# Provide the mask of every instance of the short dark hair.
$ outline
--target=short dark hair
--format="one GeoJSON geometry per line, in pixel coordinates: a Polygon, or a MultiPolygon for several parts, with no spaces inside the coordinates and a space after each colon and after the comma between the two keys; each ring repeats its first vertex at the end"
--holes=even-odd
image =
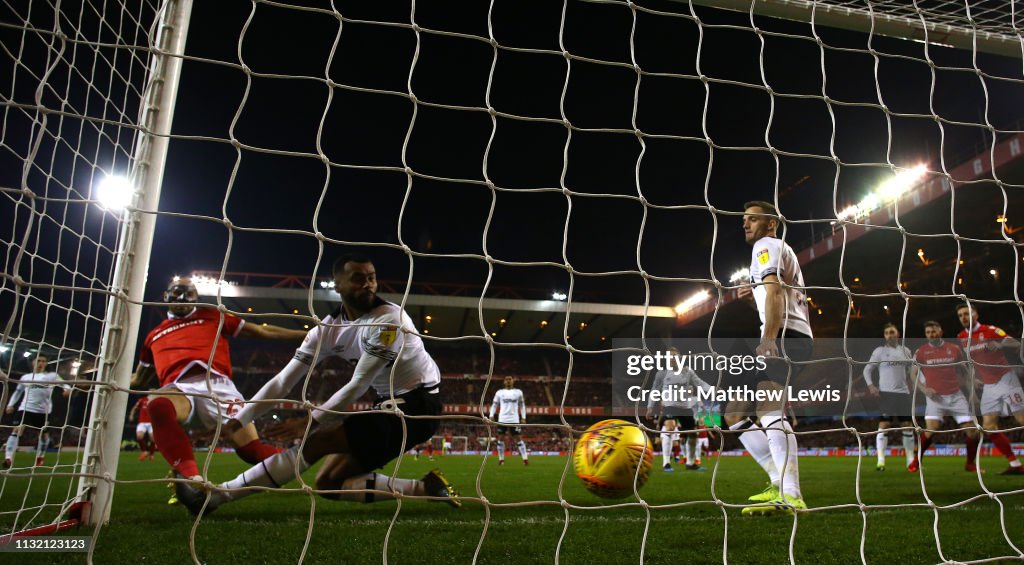
{"type": "Polygon", "coordinates": [[[777,209],[773,204],[766,201],[755,200],[753,201],[749,201],[744,204],[744,210],[753,207],[761,207],[762,213],[781,223],[781,219],[777,209]]]}
{"type": "Polygon", "coordinates": [[[928,320],[930,321],[926,321],[923,325],[924,328],[933,327],[937,327],[941,329],[942,327],[940,323],[934,320],[928,320]]]}
{"type": "Polygon", "coordinates": [[[50,357],[44,353],[37,353],[37,356],[36,354],[35,359],[39,359],[41,358],[49,361],[50,357]]]}
{"type": "Polygon", "coordinates": [[[889,322],[891,323],[886,323],[883,327],[883,332],[887,329],[892,328],[897,330],[897,332],[900,332],[900,328],[893,323],[889,322]]]}
{"type": "Polygon", "coordinates": [[[346,264],[350,262],[363,264],[366,263],[372,263],[371,259],[364,255],[356,253],[349,253],[338,258],[334,263],[332,267],[332,275],[337,276],[343,272],[346,264]]]}
{"type": "Polygon", "coordinates": [[[972,312],[977,312],[977,308],[973,305],[968,303],[963,303],[959,305],[958,305],[956,309],[957,313],[958,312],[962,309],[969,308],[972,312]]]}

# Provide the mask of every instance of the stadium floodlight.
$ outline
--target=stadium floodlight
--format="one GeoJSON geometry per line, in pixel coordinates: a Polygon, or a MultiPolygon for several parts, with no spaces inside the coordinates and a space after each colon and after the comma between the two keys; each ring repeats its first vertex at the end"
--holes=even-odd
{"type": "Polygon", "coordinates": [[[565,301],[567,298],[567,294],[560,292],[555,291],[552,295],[552,299],[558,301],[565,301]]]}
{"type": "Polygon", "coordinates": [[[749,268],[745,267],[734,272],[730,277],[729,282],[732,283],[736,283],[744,280],[749,279],[749,268]]]}
{"type": "Polygon", "coordinates": [[[27,351],[26,350],[23,354],[24,359],[25,358],[29,358],[31,356],[31,352],[27,351]]]}
{"type": "Polygon", "coordinates": [[[118,211],[124,210],[127,206],[131,204],[135,191],[134,187],[126,177],[119,175],[106,175],[98,184],[96,188],[96,195],[98,200],[103,207],[109,210],[118,211]]]}
{"type": "Polygon", "coordinates": [[[10,347],[6,345],[2,345],[1,347],[0,345],[0,354],[2,354],[7,353],[10,349],[10,347]]]}
{"type": "Polygon", "coordinates": [[[913,167],[905,169],[881,184],[863,198],[858,204],[852,205],[844,209],[836,217],[841,220],[846,219],[859,219],[867,216],[876,210],[895,201],[919,183],[927,172],[927,168],[923,163],[913,167]]]}
{"type": "Polygon", "coordinates": [[[324,289],[334,289],[335,287],[335,282],[333,281],[320,281],[320,287],[324,289]]]}
{"type": "Polygon", "coordinates": [[[692,295],[682,302],[677,305],[674,309],[677,315],[681,315],[694,307],[710,298],[710,293],[706,288],[692,295]]]}
{"type": "Polygon", "coordinates": [[[206,295],[216,294],[219,288],[221,289],[236,286],[237,283],[206,276],[193,274],[190,278],[200,294],[208,294],[206,295]]]}

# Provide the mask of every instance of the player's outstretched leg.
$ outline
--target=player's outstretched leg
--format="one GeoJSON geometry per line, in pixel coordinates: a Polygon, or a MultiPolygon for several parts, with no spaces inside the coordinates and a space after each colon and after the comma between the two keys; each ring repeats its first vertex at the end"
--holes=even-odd
{"type": "Polygon", "coordinates": [[[178,473],[185,477],[192,479],[201,478],[192,447],[190,438],[179,423],[178,412],[178,404],[187,415],[190,410],[188,401],[181,397],[157,396],[151,400],[149,404],[154,438],[161,448],[161,453],[170,466],[178,473]]]}

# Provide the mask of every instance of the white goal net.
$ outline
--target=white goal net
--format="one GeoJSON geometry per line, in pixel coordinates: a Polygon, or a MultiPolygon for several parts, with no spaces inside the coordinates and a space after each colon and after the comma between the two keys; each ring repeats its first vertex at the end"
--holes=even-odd
{"type": "MultiPolygon", "coordinates": [[[[910,482],[894,449],[884,480],[874,471],[878,429],[860,344],[880,344],[883,324],[894,324],[912,352],[925,336],[922,324],[935,319],[953,344],[960,328],[955,309],[966,302],[1019,341],[1024,322],[1021,287],[1024,193],[1024,40],[1017,1],[598,0],[442,2],[252,1],[50,2],[0,2],[0,208],[3,410],[25,376],[56,372],[71,388],[53,388],[45,426],[34,426],[16,402],[0,424],[0,440],[15,449],[0,475],[0,536],[47,533],[87,521],[97,561],[138,559],[148,550],[129,547],[136,521],[145,518],[157,561],[223,561],[254,547],[265,560],[330,560],[338,543],[352,546],[351,560],[401,560],[497,562],[509,547],[534,561],[814,560],[981,562],[1024,558],[1021,478],[1001,475],[1002,455],[989,442],[994,435],[1016,445],[1024,428],[1003,405],[981,440],[980,468],[964,474],[965,430],[945,424],[910,482]],[[129,438],[129,380],[143,336],[166,316],[162,292],[173,275],[214,272],[200,301],[253,323],[308,329],[320,325],[339,299],[327,287],[333,260],[353,251],[372,257],[386,295],[407,309],[444,376],[445,418],[461,455],[438,462],[463,494],[458,515],[413,499],[363,506],[321,499],[311,474],[210,517],[165,504],[166,466],[119,450],[129,438]],[[759,337],[757,315],[742,303],[752,254],[741,233],[746,201],[770,201],[785,220],[779,235],[797,254],[818,351],[804,384],[841,383],[841,402],[794,406],[808,509],[761,527],[739,518],[761,476],[716,411],[704,474],[654,472],[649,484],[617,503],[602,502],[581,488],[566,453],[583,428],[610,415],[615,340],[664,338],[759,337]],[[518,376],[532,410],[522,432],[528,452],[549,454],[496,470],[488,442],[497,423],[487,415],[505,374],[518,376]],[[259,301],[233,273],[273,274],[296,294],[259,301]],[[654,326],[655,308],[675,307],[674,327],[654,326]],[[641,308],[630,320],[609,323],[601,313],[641,308]],[[887,539],[898,526],[913,541],[887,539]]],[[[287,397],[267,399],[283,412],[307,414],[346,382],[351,366],[315,370],[287,397]]],[[[233,356],[239,389],[250,397],[292,354],[242,342],[233,356]]],[[[218,425],[208,436],[192,435],[208,488],[245,469],[221,449],[218,425]]],[[[387,471],[403,478],[431,468],[405,454],[387,471]]],[[[925,431],[924,395],[918,411],[897,433],[925,431]]],[[[1020,348],[1006,348],[1007,375],[1021,374],[1020,348]]],[[[969,433],[980,430],[983,408],[974,403],[969,433]]],[[[308,433],[279,443],[306,446],[308,433]]]]}

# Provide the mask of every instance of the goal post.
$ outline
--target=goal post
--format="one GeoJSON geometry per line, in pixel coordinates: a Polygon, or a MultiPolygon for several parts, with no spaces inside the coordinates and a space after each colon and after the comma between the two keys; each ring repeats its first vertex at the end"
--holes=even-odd
{"type": "Polygon", "coordinates": [[[836,1],[824,2],[808,0],[692,0],[693,4],[742,12],[752,12],[757,15],[810,23],[823,26],[928,43],[1018,58],[1024,54],[1024,44],[1021,35],[1020,13],[1013,14],[1013,3],[977,2],[972,10],[970,2],[942,2],[936,3],[836,1]]]}
{"type": "Polygon", "coordinates": [[[138,188],[133,205],[123,212],[114,275],[109,294],[106,321],[101,344],[100,355],[79,486],[78,495],[92,504],[87,519],[92,525],[108,522],[116,477],[131,378],[135,362],[135,354],[145,288],[178,86],[193,0],[166,0],[161,8],[151,51],[150,67],[141,107],[136,139],[134,160],[131,167],[130,185],[138,188]]]}

